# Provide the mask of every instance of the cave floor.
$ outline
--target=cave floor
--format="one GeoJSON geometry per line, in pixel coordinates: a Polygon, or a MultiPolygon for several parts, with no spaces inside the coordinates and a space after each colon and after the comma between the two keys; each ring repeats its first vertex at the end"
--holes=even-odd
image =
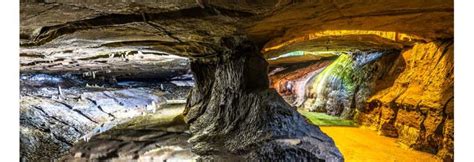
{"type": "Polygon", "coordinates": [[[371,161],[399,162],[429,162],[442,161],[434,155],[410,149],[397,143],[396,139],[379,135],[374,131],[367,128],[359,127],[331,126],[322,126],[320,129],[333,139],[347,162],[367,162],[371,161]]]}
{"type": "MultiPolygon", "coordinates": [[[[96,159],[116,161],[139,160],[167,160],[192,161],[197,157],[191,151],[190,146],[186,141],[190,136],[187,131],[182,122],[175,122],[177,118],[180,121],[180,115],[184,107],[183,103],[176,105],[168,105],[157,111],[156,114],[137,117],[106,132],[93,136],[89,141],[76,143],[74,147],[70,150],[69,156],[62,158],[69,160],[77,160],[96,159]]],[[[414,150],[397,143],[396,139],[379,135],[374,131],[367,128],[359,127],[345,120],[341,120],[316,113],[299,111],[314,123],[324,123],[320,127],[322,131],[333,139],[347,162],[371,161],[408,162],[418,161],[422,162],[442,161],[434,155],[414,150]]]]}
{"type": "Polygon", "coordinates": [[[409,162],[418,161],[422,162],[429,161],[429,162],[436,161],[442,161],[435,156],[435,155],[411,149],[408,146],[398,143],[396,138],[392,138],[384,136],[378,135],[376,131],[363,127],[359,127],[354,121],[342,119],[338,117],[327,115],[323,113],[314,112],[310,112],[302,110],[297,110],[314,124],[320,126],[321,130],[333,139],[347,162],[362,162],[372,161],[377,162],[381,161],[392,162],[409,162]]]}

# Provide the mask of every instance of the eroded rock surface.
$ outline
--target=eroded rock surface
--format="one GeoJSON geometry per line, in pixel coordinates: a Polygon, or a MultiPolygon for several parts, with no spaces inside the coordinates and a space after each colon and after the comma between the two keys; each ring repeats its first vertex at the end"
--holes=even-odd
{"type": "Polygon", "coordinates": [[[187,125],[184,122],[181,114],[184,108],[184,104],[167,104],[161,109],[156,112],[134,118],[100,134],[94,135],[87,141],[80,141],[73,146],[67,155],[61,158],[61,160],[68,161],[192,161],[196,159],[198,155],[191,153],[191,146],[187,141],[190,137],[187,125]]]}
{"type": "Polygon", "coordinates": [[[368,100],[368,104],[356,118],[360,123],[377,129],[384,135],[396,137],[403,143],[413,148],[431,153],[436,154],[444,160],[449,161],[453,161],[454,121],[454,95],[453,91],[454,83],[454,52],[453,40],[442,41],[416,45],[411,49],[403,51],[386,75],[386,79],[378,81],[378,92],[368,100]],[[394,84],[387,88],[384,84],[394,84]]]}
{"type": "Polygon", "coordinates": [[[186,92],[186,88],[181,94],[179,88],[171,83],[166,84],[162,84],[163,90],[158,89],[161,86],[147,87],[138,87],[130,83],[125,86],[87,86],[87,81],[83,80],[80,76],[68,75],[59,76],[55,75],[40,74],[22,75],[20,81],[21,85],[20,112],[20,136],[21,158],[29,161],[48,160],[55,159],[67,152],[70,147],[80,140],[87,140],[94,135],[105,131],[131,118],[154,112],[160,104],[169,100],[184,99],[186,92]],[[165,90],[172,90],[175,94],[170,94],[165,90]]]}

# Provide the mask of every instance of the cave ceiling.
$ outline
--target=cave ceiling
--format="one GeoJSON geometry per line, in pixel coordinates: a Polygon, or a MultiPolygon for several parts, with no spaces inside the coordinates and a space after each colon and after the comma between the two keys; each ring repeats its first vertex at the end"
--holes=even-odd
{"type": "Polygon", "coordinates": [[[402,49],[407,46],[411,46],[418,42],[426,42],[442,39],[451,39],[453,35],[453,0],[376,1],[336,0],[307,1],[275,0],[240,1],[210,0],[148,1],[91,1],[63,0],[51,1],[47,0],[42,2],[21,1],[20,22],[21,70],[35,69],[36,63],[63,64],[72,60],[81,61],[106,53],[126,52],[152,54],[173,54],[194,59],[211,58],[228,49],[223,38],[230,37],[252,41],[261,49],[261,53],[268,58],[296,50],[313,51],[344,51],[356,49],[402,49]]]}

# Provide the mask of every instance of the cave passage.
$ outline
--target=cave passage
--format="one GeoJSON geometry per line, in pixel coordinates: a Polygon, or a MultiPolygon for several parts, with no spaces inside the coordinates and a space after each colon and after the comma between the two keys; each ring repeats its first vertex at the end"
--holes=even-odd
{"type": "MultiPolygon", "coordinates": [[[[360,148],[373,147],[363,139],[372,139],[374,145],[383,145],[380,149],[389,152],[400,152],[403,156],[385,155],[371,156],[375,162],[381,157],[398,161],[404,161],[408,159],[417,157],[432,161],[440,161],[431,154],[443,154],[443,143],[427,140],[425,144],[421,141],[425,138],[417,133],[408,132],[407,127],[414,131],[416,127],[407,126],[411,119],[410,115],[423,119],[421,128],[417,128],[419,133],[428,134],[429,139],[435,136],[445,136],[425,129],[425,127],[441,126],[446,123],[440,122],[430,123],[423,120],[432,120],[423,113],[415,114],[410,114],[412,108],[403,104],[399,105],[395,103],[397,99],[409,90],[405,89],[408,83],[400,80],[413,79],[409,77],[425,77],[434,73],[420,72],[418,67],[413,67],[413,58],[406,57],[423,47],[426,51],[425,55],[430,55],[435,60],[440,60],[437,65],[446,66],[452,63],[442,61],[447,54],[452,55],[450,41],[433,44],[419,45],[410,50],[401,51],[396,49],[340,51],[296,51],[269,58],[270,68],[269,74],[271,85],[288,103],[297,109],[304,116],[334,139],[346,160],[355,161],[361,160],[357,154],[372,154],[371,149],[365,150],[360,148]],[[386,137],[373,137],[373,130],[386,137]],[[420,151],[406,151],[410,147],[420,151]],[[389,99],[389,105],[381,105],[389,99]],[[413,140],[418,141],[416,144],[409,142],[413,140]],[[417,72],[421,76],[414,76],[417,72]],[[422,146],[426,144],[431,146],[422,146]]],[[[441,110],[430,110],[438,115],[430,116],[443,121],[447,114],[437,114],[441,110]]],[[[440,79],[440,84],[450,84],[450,83],[440,79]]],[[[433,67],[428,71],[437,71],[437,67],[433,67]]],[[[446,97],[445,105],[452,99],[446,97]]]]}
{"type": "Polygon", "coordinates": [[[136,1],[20,0],[20,147],[21,161],[273,161],[378,161],[382,160],[405,161],[454,161],[454,53],[453,2],[448,0],[434,1],[415,0],[410,2],[398,0],[388,1],[296,1],[288,0],[224,1],[220,0],[136,1]]]}

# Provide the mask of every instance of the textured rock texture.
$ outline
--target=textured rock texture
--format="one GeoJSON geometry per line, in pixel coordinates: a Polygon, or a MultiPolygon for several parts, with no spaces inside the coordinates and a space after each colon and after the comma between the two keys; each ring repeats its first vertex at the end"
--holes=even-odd
{"type": "Polygon", "coordinates": [[[184,108],[184,104],[165,104],[163,108],[152,113],[134,118],[100,134],[94,135],[87,141],[80,141],[74,145],[66,156],[60,158],[60,161],[193,161],[198,156],[191,152],[191,146],[187,141],[190,137],[187,125],[184,122],[181,114],[184,108]]]}
{"type": "Polygon", "coordinates": [[[308,49],[326,50],[397,47],[402,49],[404,44],[411,44],[415,41],[428,41],[444,38],[452,38],[453,29],[453,1],[446,0],[434,1],[417,0],[406,2],[394,0],[371,2],[367,1],[343,0],[300,1],[286,0],[256,0],[251,2],[218,0],[208,1],[183,0],[173,1],[93,1],[63,0],[45,1],[38,3],[22,0],[20,13],[21,25],[20,30],[21,46],[26,47],[79,47],[85,49],[93,49],[111,47],[130,47],[165,52],[192,57],[203,57],[215,55],[221,48],[217,45],[220,38],[242,32],[259,45],[265,45],[261,52],[279,54],[285,51],[308,49]]]}
{"type": "Polygon", "coordinates": [[[286,1],[281,0],[278,6],[282,6],[247,29],[250,38],[258,40],[268,40],[262,51],[268,54],[276,54],[305,49],[317,51],[359,49],[361,50],[378,48],[383,50],[387,47],[401,49],[406,45],[409,45],[419,41],[431,41],[446,38],[452,38],[454,29],[453,26],[453,1],[449,0],[443,1],[424,1],[420,0],[408,1],[391,0],[383,1],[330,0],[310,1],[294,1],[290,0],[286,1]]]}
{"type": "Polygon", "coordinates": [[[118,81],[123,80],[169,80],[174,77],[180,76],[186,74],[190,74],[189,67],[189,59],[163,53],[156,53],[155,51],[139,50],[132,48],[122,48],[92,49],[88,50],[75,47],[65,48],[33,48],[35,49],[23,48],[20,51],[20,72],[24,74],[44,73],[49,74],[56,74],[61,75],[65,74],[80,75],[91,80],[106,82],[113,84],[118,81]]]}
{"type": "MultiPolygon", "coordinates": [[[[20,81],[20,148],[21,158],[28,161],[47,161],[58,158],[65,153],[78,141],[86,141],[95,134],[103,132],[133,117],[140,116],[144,114],[151,113],[158,109],[159,104],[165,102],[169,99],[184,99],[186,91],[179,93],[179,88],[169,83],[161,90],[156,86],[147,87],[137,86],[129,83],[124,86],[86,86],[87,81],[78,76],[70,75],[59,76],[43,74],[34,74],[32,75],[22,75],[20,81]],[[170,94],[166,91],[174,91],[174,94],[170,94]]],[[[125,84],[122,81],[117,84],[125,84]]]]}
{"type": "Polygon", "coordinates": [[[342,161],[343,157],[335,146],[333,141],[316,126],[309,124],[299,113],[283,100],[274,89],[270,89],[267,74],[267,62],[258,54],[257,50],[250,42],[232,38],[222,40],[231,50],[223,53],[224,57],[220,57],[215,62],[209,63],[192,62],[191,66],[196,82],[196,87],[192,90],[187,102],[185,114],[185,120],[190,126],[192,137],[189,141],[193,144],[193,151],[201,156],[201,160],[246,160],[269,161],[277,160],[298,161],[342,161]]]}
{"type": "Polygon", "coordinates": [[[377,93],[368,100],[368,105],[355,117],[361,124],[375,128],[382,134],[387,136],[398,137],[400,142],[418,150],[429,152],[437,155],[447,161],[453,161],[454,121],[454,96],[453,92],[454,82],[454,65],[453,40],[447,40],[415,45],[413,48],[403,51],[383,79],[378,81],[377,93]]]}
{"type": "Polygon", "coordinates": [[[383,76],[383,74],[394,59],[397,55],[396,51],[384,51],[382,52],[358,52],[341,54],[335,61],[320,73],[314,76],[307,84],[304,104],[301,107],[310,111],[324,112],[331,115],[340,116],[346,119],[352,119],[357,109],[365,106],[364,104],[374,88],[376,80],[383,76]]]}

